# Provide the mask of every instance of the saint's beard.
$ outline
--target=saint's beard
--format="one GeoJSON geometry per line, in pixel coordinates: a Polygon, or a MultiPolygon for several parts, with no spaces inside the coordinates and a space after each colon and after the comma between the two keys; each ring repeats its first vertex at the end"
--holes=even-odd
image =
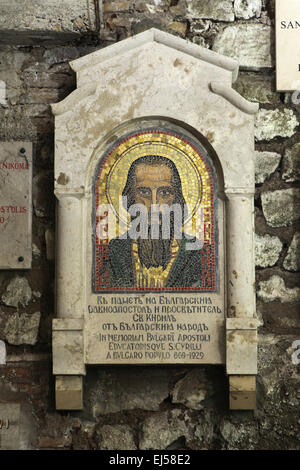
{"type": "Polygon", "coordinates": [[[155,240],[147,239],[137,239],[138,247],[138,253],[141,264],[145,266],[148,270],[151,266],[156,268],[162,266],[163,270],[165,270],[170,261],[171,257],[171,240],[167,240],[159,239],[155,240]]]}
{"type": "Polygon", "coordinates": [[[148,239],[137,238],[138,254],[141,264],[145,266],[148,270],[151,267],[162,267],[164,271],[169,263],[171,259],[171,246],[174,236],[174,222],[171,216],[170,239],[163,239],[162,236],[161,223],[159,226],[159,235],[157,239],[151,238],[151,229],[149,225],[148,232],[148,239]]]}

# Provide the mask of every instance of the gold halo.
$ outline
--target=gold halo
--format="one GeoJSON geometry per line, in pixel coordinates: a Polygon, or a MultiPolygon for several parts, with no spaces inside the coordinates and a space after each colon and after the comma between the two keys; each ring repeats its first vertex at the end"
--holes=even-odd
{"type": "Polygon", "coordinates": [[[152,130],[134,134],[124,139],[110,152],[108,157],[102,167],[101,175],[98,188],[99,203],[109,202],[117,218],[121,233],[126,231],[130,224],[130,216],[120,202],[120,198],[126,183],[129,169],[132,163],[139,158],[148,155],[156,155],[165,157],[172,161],[175,165],[178,171],[181,181],[183,195],[186,202],[192,209],[189,214],[187,221],[192,219],[200,204],[207,204],[211,199],[211,191],[209,174],[204,159],[201,155],[194,147],[181,137],[170,132],[157,130],[152,130]]]}

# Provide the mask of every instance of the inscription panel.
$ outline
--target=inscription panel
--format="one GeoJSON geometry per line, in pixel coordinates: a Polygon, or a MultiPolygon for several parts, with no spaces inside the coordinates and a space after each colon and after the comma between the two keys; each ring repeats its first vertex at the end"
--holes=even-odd
{"type": "Polygon", "coordinates": [[[88,327],[86,337],[87,348],[86,353],[86,363],[90,364],[105,363],[113,364],[150,363],[166,364],[170,363],[211,364],[220,364],[225,362],[225,340],[224,311],[219,300],[214,296],[206,297],[202,296],[161,294],[151,295],[120,295],[116,297],[110,295],[97,297],[98,304],[88,306],[88,327]],[[109,314],[104,312],[115,312],[109,314]]]}
{"type": "Polygon", "coordinates": [[[87,262],[87,291],[93,291],[88,295],[85,311],[85,360],[86,364],[175,363],[225,363],[224,291],[223,202],[219,197],[216,171],[206,149],[195,139],[179,130],[153,127],[132,132],[119,139],[104,152],[99,158],[93,185],[92,216],[89,222],[89,232],[86,256],[88,262],[92,252],[92,270],[87,262]]]}
{"type": "Polygon", "coordinates": [[[0,269],[27,269],[31,267],[32,251],[32,144],[28,142],[2,142],[0,145],[0,269]]]}

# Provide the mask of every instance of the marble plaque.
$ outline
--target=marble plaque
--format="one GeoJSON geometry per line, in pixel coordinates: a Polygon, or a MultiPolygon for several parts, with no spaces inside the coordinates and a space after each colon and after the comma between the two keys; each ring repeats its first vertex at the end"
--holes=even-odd
{"type": "Polygon", "coordinates": [[[112,364],[141,363],[225,363],[224,350],[224,291],[223,210],[222,201],[218,200],[218,185],[216,172],[205,147],[187,134],[171,128],[154,126],[139,129],[121,136],[100,155],[94,178],[91,222],[92,246],[87,249],[92,252],[92,273],[90,291],[85,313],[85,327],[86,364],[106,363],[112,364]]]}
{"type": "MultiPolygon", "coordinates": [[[[85,375],[86,365],[167,364],[230,364],[230,374],[253,374],[257,338],[247,322],[227,323],[228,318],[251,319],[255,316],[254,265],[254,118],[259,106],[242,98],[231,86],[238,76],[238,62],[162,31],[153,28],[77,59],[70,64],[77,76],[77,89],[62,101],[52,105],[55,121],[55,194],[57,198],[56,251],[56,319],[53,323],[53,373],[59,378],[85,375]],[[251,352],[251,364],[247,363],[247,353],[251,352]],[[252,345],[246,349],[243,338],[252,345]],[[170,223],[164,232],[166,218],[170,223]]],[[[78,391],[66,380],[66,388],[81,407],[78,391]]],[[[61,400],[61,382],[56,380],[57,401],[61,400]]],[[[62,409],[68,409],[68,399],[60,402],[62,409]]]]}
{"type": "Polygon", "coordinates": [[[0,147],[0,269],[27,269],[31,267],[32,251],[32,244],[31,240],[32,236],[32,144],[28,142],[1,142],[0,147]]]}
{"type": "Polygon", "coordinates": [[[289,91],[300,90],[300,2],[297,0],[276,0],[276,52],[277,86],[277,91],[289,91]]]}

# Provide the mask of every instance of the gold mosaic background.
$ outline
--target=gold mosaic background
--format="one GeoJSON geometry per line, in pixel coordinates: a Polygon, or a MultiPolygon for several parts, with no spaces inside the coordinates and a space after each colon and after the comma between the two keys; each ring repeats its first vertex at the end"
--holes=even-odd
{"type": "Polygon", "coordinates": [[[111,151],[99,172],[96,189],[98,193],[98,207],[104,204],[109,205],[115,215],[116,223],[116,236],[113,227],[108,226],[107,239],[109,240],[124,233],[128,230],[130,223],[129,215],[119,201],[126,183],[128,172],[132,162],[143,156],[150,155],[156,155],[165,157],[173,161],[177,168],[181,180],[182,190],[186,203],[191,206],[185,232],[191,235],[197,235],[204,226],[205,242],[211,243],[211,227],[212,187],[209,174],[203,157],[187,142],[178,136],[157,131],[147,131],[124,139],[118,146],[111,151]],[[203,218],[194,216],[199,207],[203,209],[203,218]]]}

